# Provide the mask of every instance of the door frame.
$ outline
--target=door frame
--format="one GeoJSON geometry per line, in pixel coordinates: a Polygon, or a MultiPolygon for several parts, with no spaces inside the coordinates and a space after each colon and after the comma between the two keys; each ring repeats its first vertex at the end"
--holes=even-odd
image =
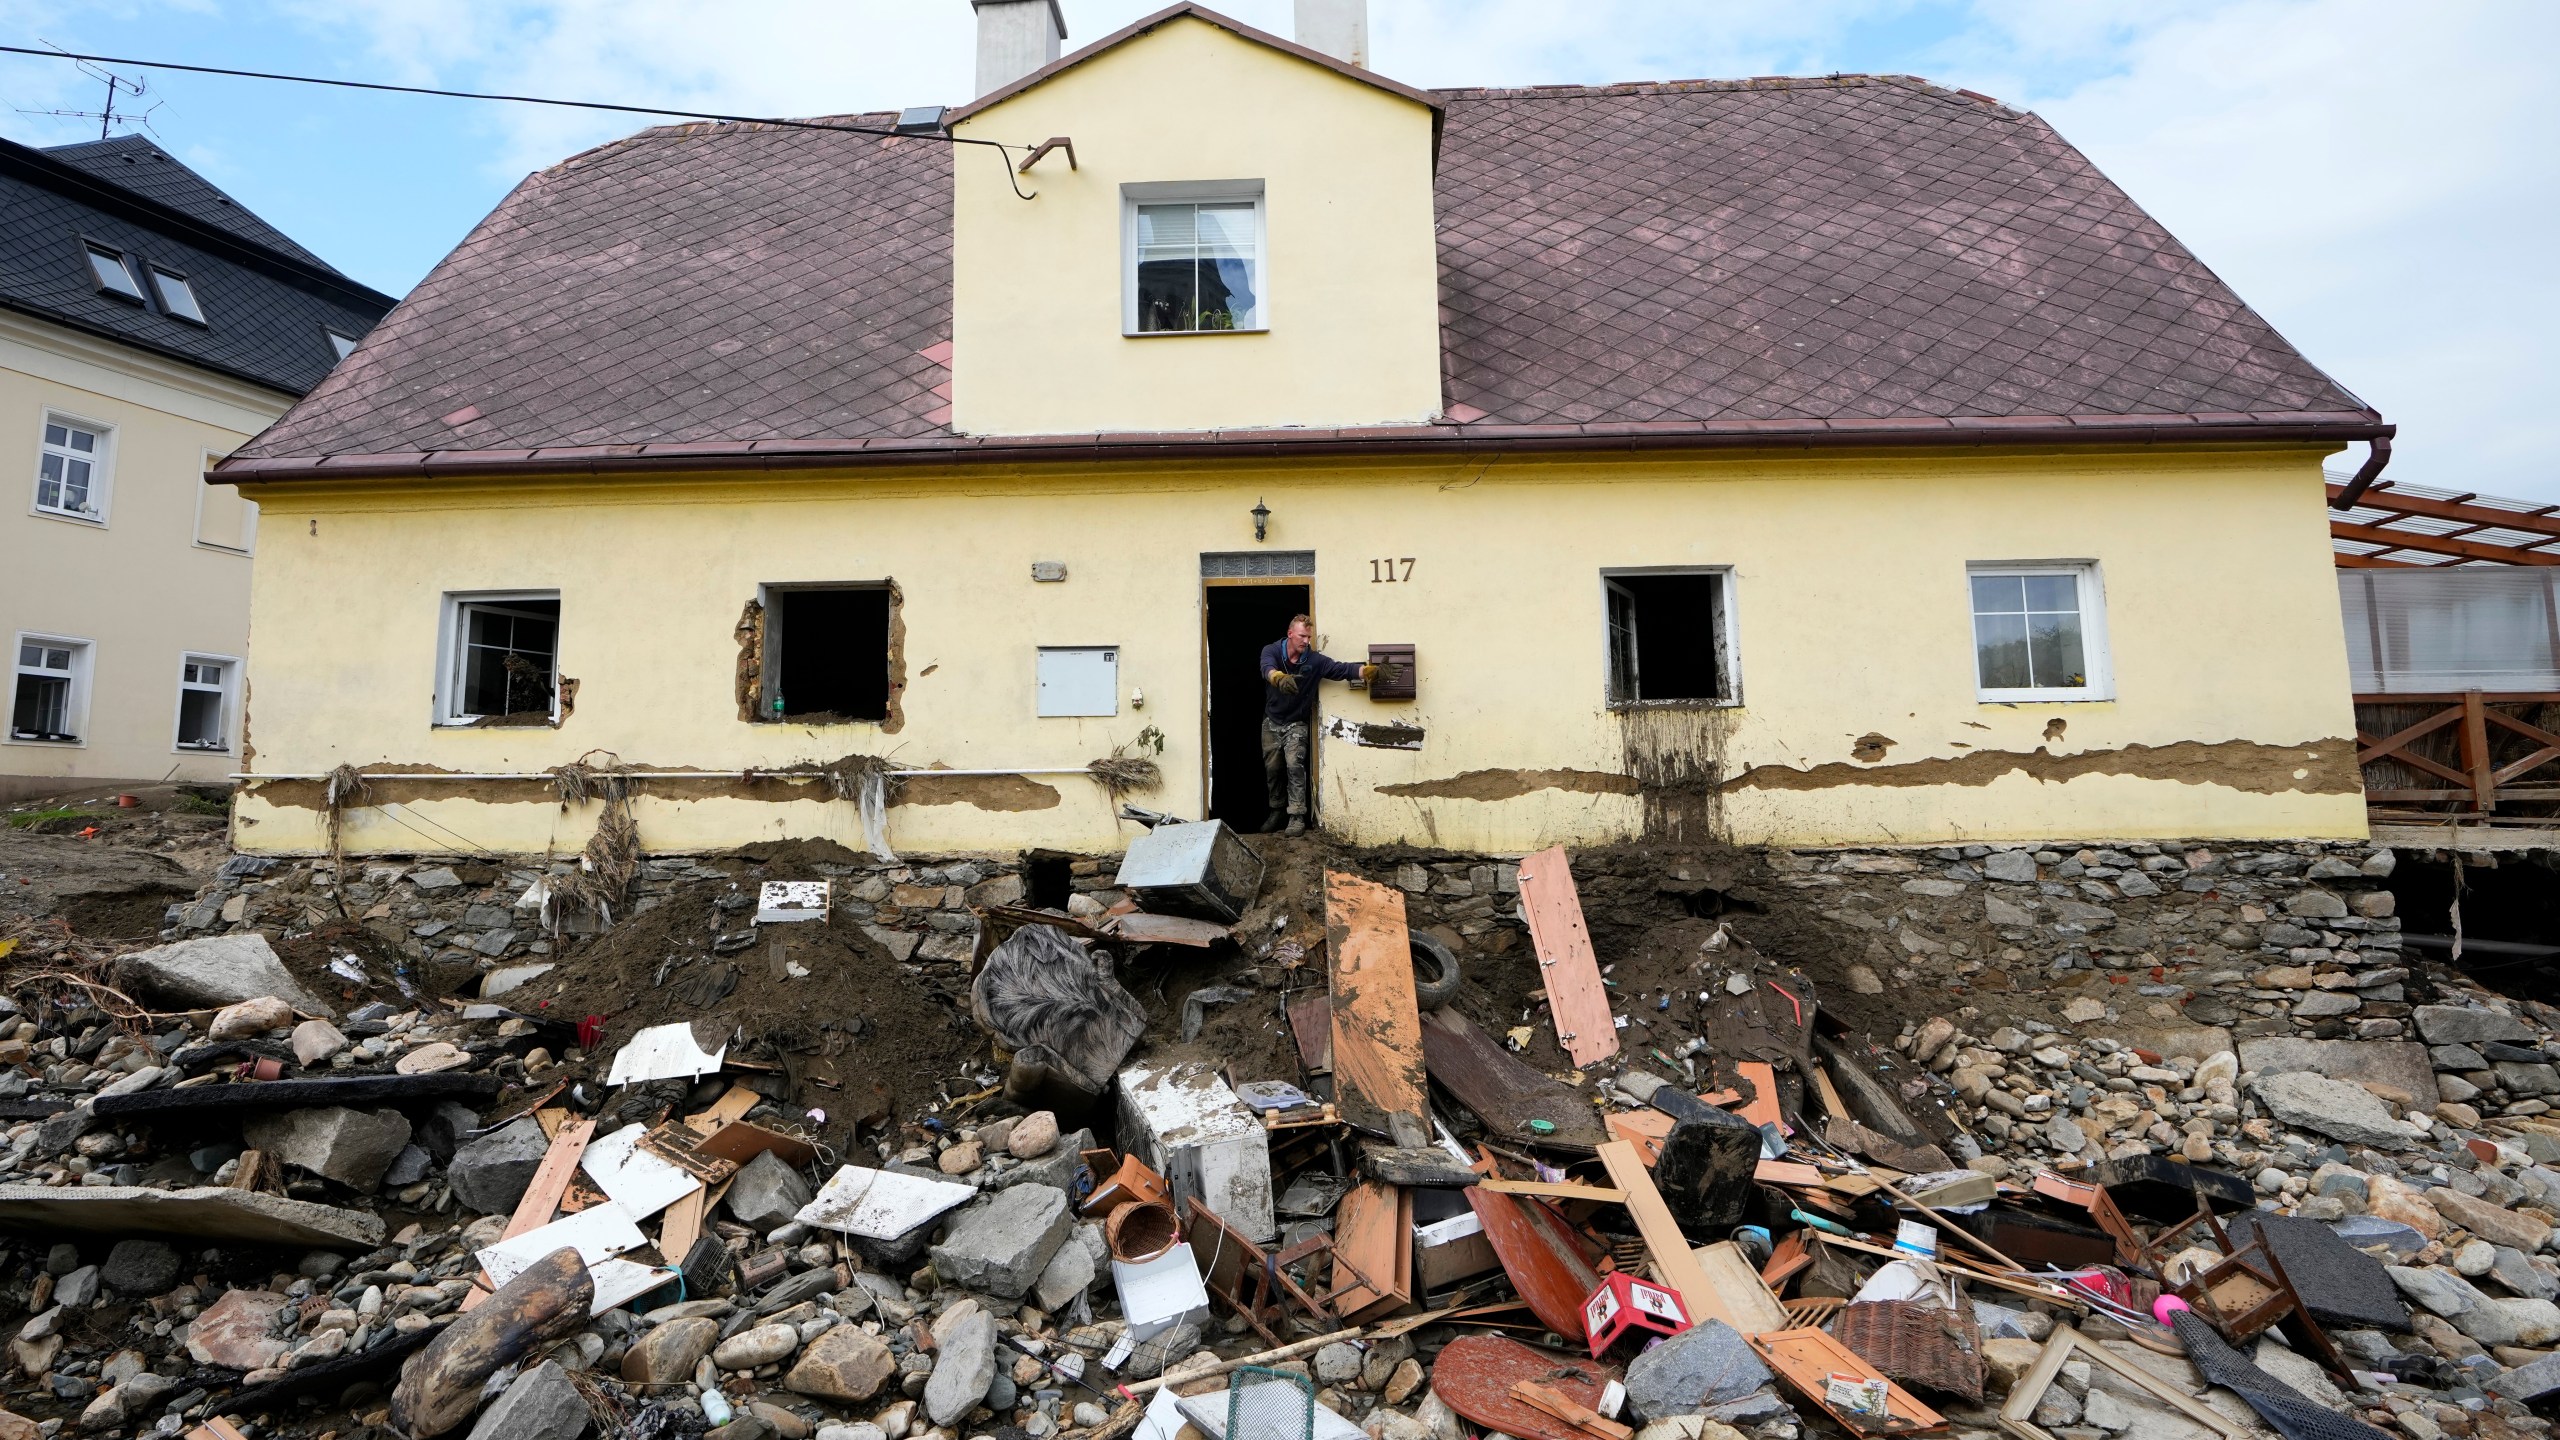
{"type": "MultiPolygon", "coordinates": [[[[1199,683],[1200,785],[1200,808],[1204,818],[1211,818],[1214,795],[1214,761],[1211,707],[1212,660],[1209,627],[1209,590],[1221,588],[1304,586],[1307,592],[1306,614],[1313,615],[1316,578],[1310,573],[1301,575],[1280,575],[1245,577],[1202,577],[1199,607],[1200,661],[1199,683]]],[[[1311,727],[1309,747],[1309,801],[1311,810],[1315,802],[1320,750],[1311,727]]]]}

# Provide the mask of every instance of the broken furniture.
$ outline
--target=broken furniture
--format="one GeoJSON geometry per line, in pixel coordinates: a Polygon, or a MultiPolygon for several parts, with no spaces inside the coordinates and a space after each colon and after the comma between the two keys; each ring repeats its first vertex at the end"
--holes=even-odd
{"type": "Polygon", "coordinates": [[[1264,873],[1263,861],[1221,820],[1159,824],[1129,844],[1113,883],[1131,892],[1146,911],[1233,924],[1259,893],[1264,873]]]}
{"type": "Polygon", "coordinates": [[[1832,1335],[1820,1329],[1804,1328],[1747,1336],[1749,1344],[1778,1375],[1860,1440],[1866,1437],[1915,1435],[1944,1428],[1945,1420],[1832,1335]]]}
{"type": "Polygon", "coordinates": [[[2091,1342],[2069,1324],[2057,1324],[2034,1365],[2014,1383],[2000,1414],[2001,1427],[2022,1440],[2056,1440],[2052,1433],[2033,1423],[2033,1416],[2046,1391],[2075,1354],[2109,1370],[2123,1380],[2153,1396],[2198,1425],[2227,1440],[2247,1440],[2252,1432],[2169,1385],[2142,1367],[2091,1342]]]}
{"type": "Polygon", "coordinates": [[[2351,1372],[2325,1331],[2298,1294],[2262,1231],[2250,1231],[2248,1241],[2236,1245],[2208,1204],[2201,1206],[2199,1218],[2209,1229],[2223,1257],[2169,1290],[2233,1345],[2246,1344],[2290,1317],[2311,1342],[2317,1358],[2333,1375],[2352,1383],[2351,1372]]]}
{"type": "Polygon", "coordinates": [[[1591,1433],[1514,1393],[1523,1382],[1539,1386],[1587,1410],[1596,1410],[1607,1384],[1616,1377],[1611,1367],[1526,1345],[1503,1337],[1466,1335],[1453,1340],[1440,1351],[1432,1370],[1432,1389],[1456,1415],[1490,1431],[1527,1440],[1596,1440],[1591,1433]]]}
{"type": "Polygon", "coordinates": [[[1454,1009],[1426,1010],[1419,1019],[1427,1075],[1480,1120],[1488,1134],[1518,1144],[1589,1153],[1609,1137],[1586,1095],[1533,1069],[1454,1009]]]}
{"type": "Polygon", "coordinates": [[[1196,1265],[1200,1283],[1272,1345],[1282,1344],[1278,1328],[1288,1323],[1291,1310],[1313,1321],[1333,1322],[1342,1316],[1337,1304],[1344,1298],[1376,1293],[1366,1274],[1349,1265],[1334,1248],[1334,1237],[1320,1233],[1275,1251],[1264,1250],[1194,1198],[1186,1203],[1192,1226],[1182,1265],[1196,1265]],[[1297,1269],[1329,1261],[1334,1278],[1323,1294],[1309,1288],[1311,1282],[1297,1269]]]}

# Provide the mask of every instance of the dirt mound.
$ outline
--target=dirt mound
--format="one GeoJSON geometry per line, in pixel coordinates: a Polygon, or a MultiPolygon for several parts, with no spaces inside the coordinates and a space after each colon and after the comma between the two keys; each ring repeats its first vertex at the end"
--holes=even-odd
{"type": "Polygon", "coordinates": [[[729,1044],[731,1058],[781,1067],[800,1101],[850,1121],[920,1114],[940,1096],[975,1092],[990,1060],[988,1043],[968,1016],[965,980],[897,962],[855,924],[841,920],[755,927],[752,885],[709,879],[679,888],[656,907],[621,921],[600,937],[572,942],[555,971],[538,981],[545,1013],[572,1022],[596,1014],[605,1026],[604,1056],[641,1028],[687,1021],[706,1050],[729,1044]]]}

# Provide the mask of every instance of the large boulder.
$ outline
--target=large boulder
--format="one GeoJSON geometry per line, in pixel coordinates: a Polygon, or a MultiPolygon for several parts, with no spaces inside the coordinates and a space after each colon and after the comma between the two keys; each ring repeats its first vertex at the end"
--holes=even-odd
{"type": "Polygon", "coordinates": [[[1021,1185],[987,1195],[960,1211],[943,1242],[930,1247],[935,1271],[944,1282],[1009,1300],[1019,1300],[1036,1282],[1072,1228],[1073,1217],[1063,1191],[1044,1185],[1021,1185]]]}
{"type": "Polygon", "coordinates": [[[510,1214],[522,1198],[551,1143],[535,1120],[528,1116],[456,1148],[448,1167],[448,1180],[456,1197],[479,1214],[510,1214]]]}
{"type": "Polygon", "coordinates": [[[577,1440],[589,1426],[591,1415],[584,1398],[559,1362],[549,1360],[520,1374],[498,1399],[485,1409],[470,1433],[469,1440],[577,1440]]]}
{"type": "Polygon", "coordinates": [[[762,1234],[793,1220],[799,1210],[810,1203],[814,1195],[806,1180],[793,1168],[769,1150],[760,1152],[738,1171],[730,1186],[724,1205],[735,1219],[762,1234]]]}
{"type": "Polygon", "coordinates": [[[1642,1422],[1701,1412],[1715,1405],[1747,1396],[1775,1379],[1744,1338],[1728,1325],[1710,1318],[1660,1342],[1630,1361],[1625,1379],[1628,1409],[1642,1422]]]}
{"type": "Polygon", "coordinates": [[[2404,1150],[2415,1144],[2421,1132],[2392,1116],[2381,1100],[2361,1086],[2300,1071],[2259,1075],[2252,1083],[2253,1092],[2278,1121],[2352,1144],[2361,1144],[2383,1149],[2404,1150]]]}
{"type": "Polygon", "coordinates": [[[717,1341],[721,1327],[719,1320],[697,1316],[666,1321],[652,1328],[630,1346],[621,1365],[622,1380],[634,1386],[661,1386],[690,1381],[696,1366],[717,1341]]]}
{"type": "Polygon", "coordinates": [[[2435,1045],[2503,1042],[2532,1046],[2540,1039],[2531,1026],[2515,1016],[2490,1009],[2450,1005],[2418,1005],[2412,1014],[2417,1028],[2428,1044],[2435,1045]]]}
{"type": "Polygon", "coordinates": [[[379,1185],[386,1170],[409,1143],[412,1128],[404,1115],[390,1108],[367,1111],[331,1106],[259,1116],[244,1123],[242,1134],[246,1145],[360,1191],[371,1191],[379,1185]]]}
{"type": "Polygon", "coordinates": [[[164,1241],[148,1239],[127,1239],[116,1242],[100,1270],[100,1277],[109,1288],[128,1295],[159,1295],[176,1283],[182,1263],[176,1250],[164,1241]]]}
{"type": "Polygon", "coordinates": [[[253,931],[180,941],[122,956],[112,969],[119,988],[170,1008],[220,1008],[263,997],[279,997],[303,1012],[334,1018],[338,1011],[293,979],[263,934],[253,931]]]}
{"type": "Polygon", "coordinates": [[[935,1329],[939,1350],[923,1396],[927,1416],[936,1426],[953,1427],[985,1398],[996,1376],[996,1324],[993,1316],[971,1303],[964,1314],[955,1314],[935,1329]]]}
{"type": "Polygon", "coordinates": [[[2427,1196],[2440,1215],[2493,1244],[2529,1254],[2541,1248],[2551,1235],[2551,1228],[2529,1214],[2503,1207],[2446,1186],[2432,1189],[2427,1196]]]}

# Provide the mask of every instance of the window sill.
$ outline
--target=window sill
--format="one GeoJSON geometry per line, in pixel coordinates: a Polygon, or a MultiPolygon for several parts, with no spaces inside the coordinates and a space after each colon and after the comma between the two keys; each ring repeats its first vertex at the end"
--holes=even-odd
{"type": "Polygon", "coordinates": [[[1658,711],[1694,711],[1740,709],[1743,703],[1737,699],[1610,700],[1605,703],[1607,710],[1620,713],[1658,711]]]}
{"type": "Polygon", "coordinates": [[[522,716],[471,716],[442,718],[432,722],[433,728],[445,730],[557,728],[561,721],[559,716],[526,715],[522,716]]]}
{"type": "Polygon", "coordinates": [[[2112,694],[2082,690],[2057,690],[2053,691],[2007,691],[1978,693],[1978,704],[2008,706],[2031,705],[2111,703],[2115,698],[2112,694]]]}
{"type": "Polygon", "coordinates": [[[211,746],[191,746],[182,744],[174,747],[171,753],[184,756],[207,755],[227,755],[231,753],[229,745],[211,746]]]}
{"type": "Polygon", "coordinates": [[[229,546],[198,540],[191,543],[193,548],[241,558],[251,558],[255,552],[249,549],[229,546]]]}
{"type": "Polygon", "coordinates": [[[33,506],[29,513],[35,517],[65,522],[102,530],[108,527],[104,514],[94,516],[48,508],[41,506],[33,506]]]}
{"type": "Polygon", "coordinates": [[[1124,338],[1143,340],[1253,335],[1270,334],[1270,327],[1258,326],[1246,328],[1182,331],[1145,331],[1123,330],[1124,338]]]}
{"type": "Polygon", "coordinates": [[[85,748],[85,739],[80,737],[40,737],[12,733],[5,737],[6,743],[18,744],[54,746],[65,748],[85,748]]]}

